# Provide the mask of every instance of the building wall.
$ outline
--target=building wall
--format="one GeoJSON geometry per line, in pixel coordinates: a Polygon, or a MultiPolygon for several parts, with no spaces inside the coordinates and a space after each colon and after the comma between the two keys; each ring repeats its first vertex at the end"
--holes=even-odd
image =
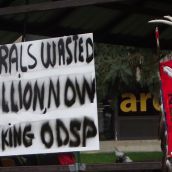
{"type": "Polygon", "coordinates": [[[152,139],[157,139],[158,137],[159,124],[160,114],[160,107],[159,100],[153,96],[153,95],[148,92],[141,91],[136,93],[132,92],[126,92],[121,94],[118,98],[118,103],[117,107],[112,107],[109,105],[101,105],[101,108],[99,108],[99,123],[100,139],[103,140],[107,140],[116,139],[121,140],[152,139]]]}

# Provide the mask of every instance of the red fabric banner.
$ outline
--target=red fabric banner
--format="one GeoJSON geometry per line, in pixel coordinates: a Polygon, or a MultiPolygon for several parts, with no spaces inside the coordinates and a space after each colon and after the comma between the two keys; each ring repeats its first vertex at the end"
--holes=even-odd
{"type": "Polygon", "coordinates": [[[161,80],[162,96],[163,106],[166,120],[167,130],[167,155],[168,157],[172,157],[172,60],[171,60],[169,61],[168,61],[160,63],[160,76],[161,80]]]}

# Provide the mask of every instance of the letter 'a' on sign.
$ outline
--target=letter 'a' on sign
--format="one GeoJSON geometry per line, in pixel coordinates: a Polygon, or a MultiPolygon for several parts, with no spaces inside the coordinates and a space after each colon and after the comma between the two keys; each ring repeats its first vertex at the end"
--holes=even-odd
{"type": "Polygon", "coordinates": [[[163,107],[165,112],[166,118],[165,116],[167,127],[167,157],[171,158],[172,156],[172,129],[171,131],[172,125],[172,117],[171,113],[172,105],[172,86],[171,88],[172,82],[172,61],[170,60],[171,61],[161,62],[160,65],[160,73],[161,83],[162,95],[163,107]]]}
{"type": "Polygon", "coordinates": [[[0,45],[0,92],[1,96],[0,101],[0,156],[34,154],[62,152],[99,150],[99,144],[97,110],[97,105],[95,75],[93,39],[93,35],[90,33],[84,34],[74,35],[56,38],[4,45],[0,45]]]}

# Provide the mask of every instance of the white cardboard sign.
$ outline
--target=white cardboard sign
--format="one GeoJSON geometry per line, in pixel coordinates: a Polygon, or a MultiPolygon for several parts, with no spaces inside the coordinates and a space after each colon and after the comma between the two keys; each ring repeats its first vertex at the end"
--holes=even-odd
{"type": "Polygon", "coordinates": [[[95,150],[99,149],[96,91],[93,46],[93,38],[92,34],[83,34],[79,35],[69,36],[64,37],[19,43],[4,45],[0,45],[0,132],[0,156],[30,154],[58,152],[82,151],[89,150],[95,150]]]}

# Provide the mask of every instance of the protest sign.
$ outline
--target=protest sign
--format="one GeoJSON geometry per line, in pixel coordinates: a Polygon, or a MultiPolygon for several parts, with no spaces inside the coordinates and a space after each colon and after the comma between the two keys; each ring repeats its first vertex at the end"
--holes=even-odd
{"type": "Polygon", "coordinates": [[[160,72],[162,93],[162,98],[164,110],[167,128],[167,155],[168,157],[172,157],[172,61],[168,61],[164,62],[161,62],[160,65],[160,72]]]}
{"type": "Polygon", "coordinates": [[[43,153],[79,151],[90,150],[95,150],[99,149],[98,127],[97,116],[97,107],[94,60],[93,41],[92,34],[82,34],[78,35],[19,43],[4,45],[0,45],[0,133],[0,156],[43,153]]]}

